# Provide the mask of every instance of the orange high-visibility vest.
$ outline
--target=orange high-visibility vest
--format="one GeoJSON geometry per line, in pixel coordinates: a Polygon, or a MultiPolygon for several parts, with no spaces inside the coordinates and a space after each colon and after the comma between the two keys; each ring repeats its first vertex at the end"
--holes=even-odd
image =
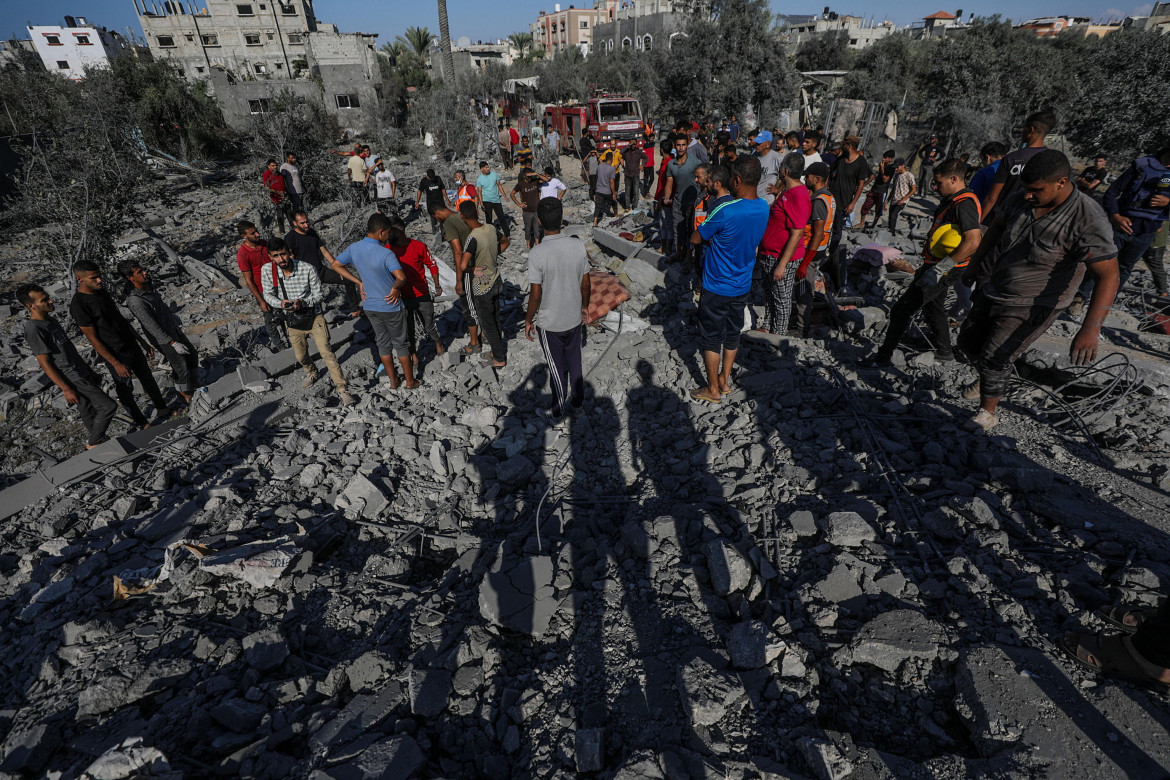
{"type": "MultiPolygon", "coordinates": [[[[836,205],[833,196],[829,193],[819,193],[813,198],[823,200],[826,205],[826,218],[824,222],[823,235],[820,243],[817,248],[817,251],[827,247],[831,241],[832,229],[835,218],[836,205]]],[[[803,233],[802,244],[807,247],[809,245],[812,232],[812,226],[811,222],[805,226],[803,233]]]]}
{"type": "MultiPolygon", "coordinates": [[[[930,244],[934,233],[940,226],[955,221],[952,217],[955,213],[957,204],[964,200],[970,200],[974,202],[981,223],[982,218],[980,201],[974,193],[969,191],[965,191],[954,196],[947,208],[936,214],[924,243],[922,254],[925,265],[934,265],[940,261],[930,253],[930,244]]],[[[957,264],[953,267],[959,268],[966,267],[969,263],[970,257],[957,264]]]]}
{"type": "Polygon", "coordinates": [[[469,192],[472,185],[465,183],[458,188],[456,199],[456,211],[458,211],[458,207],[462,202],[469,201],[474,201],[474,197],[469,192]]]}
{"type": "Polygon", "coordinates": [[[693,223],[693,228],[696,232],[699,227],[707,219],[707,207],[709,196],[705,196],[702,200],[696,202],[693,223]]]}

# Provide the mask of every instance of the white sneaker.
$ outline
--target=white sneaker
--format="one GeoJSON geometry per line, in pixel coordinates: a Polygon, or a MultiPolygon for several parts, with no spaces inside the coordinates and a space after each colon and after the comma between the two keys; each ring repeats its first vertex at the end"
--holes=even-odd
{"type": "Polygon", "coordinates": [[[968,430],[974,432],[982,431],[987,433],[998,424],[998,416],[984,409],[980,409],[978,413],[968,420],[963,426],[968,430]]]}

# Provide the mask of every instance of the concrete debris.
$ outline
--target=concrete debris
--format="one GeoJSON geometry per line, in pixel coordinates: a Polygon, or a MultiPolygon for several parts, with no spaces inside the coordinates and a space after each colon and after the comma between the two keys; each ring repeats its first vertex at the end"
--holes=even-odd
{"type": "MultiPolygon", "coordinates": [[[[1134,329],[1142,307],[1128,294],[1100,349],[1126,355],[1144,382],[1085,418],[1092,439],[1028,384],[1013,385],[992,436],[963,431],[969,365],[938,360],[910,335],[895,354],[896,371],[857,370],[854,362],[884,336],[889,308],[911,278],[904,270],[854,263],[836,323],[818,296],[811,338],[745,332],[729,391],[717,406],[690,400],[701,371],[693,270],[654,251],[652,218],[643,210],[590,227],[592,209],[572,159],[561,157],[569,235],[581,235],[595,271],[620,278],[632,297],[585,331],[586,403],[561,421],[545,420],[551,390],[541,347],[520,336],[528,279],[523,241],[501,255],[501,315],[509,342],[508,366],[495,370],[467,347],[466,327],[449,291],[435,303],[446,355],[420,345],[421,388],[392,390],[376,370],[367,319],[349,318],[339,286],[325,284],[329,334],[357,405],[342,407],[327,377],[307,388],[291,350],[271,350],[259,307],[236,283],[234,221],[253,218],[254,170],[149,206],[110,260],[145,259],[200,349],[200,384],[187,416],[138,431],[117,419],[111,441],[83,453],[76,414],[44,379],[22,336],[23,309],[0,303],[0,409],[12,443],[0,451],[0,651],[6,707],[0,709],[0,775],[6,777],[483,778],[867,777],[1163,777],[1170,768],[1170,705],[1138,688],[1094,679],[1053,647],[1065,628],[1103,629],[1095,610],[1112,603],[1156,604],[1170,586],[1165,522],[1170,481],[1167,336],[1134,329]]],[[[1050,389],[1079,378],[1064,400],[1086,410],[1121,377],[1082,375],[1066,358],[1079,323],[1066,315],[1019,363],[1020,374],[1050,389]]],[[[369,209],[314,202],[310,217],[334,255],[359,234],[369,209]]],[[[883,228],[846,234],[842,246],[891,245],[916,265],[921,243],[883,228]]],[[[393,163],[395,176],[409,189],[432,164],[446,180],[476,160],[449,161],[435,148],[435,159],[393,163]]],[[[429,244],[451,288],[449,248],[431,235],[427,218],[403,209],[411,237],[429,244]]],[[[917,196],[905,213],[925,224],[934,202],[917,196]]],[[[69,292],[43,273],[62,313],[69,292]]],[[[395,134],[367,139],[389,158],[395,134]]],[[[1142,266],[1129,283],[1149,289],[1142,266]]],[[[19,260],[10,240],[0,257],[19,260]]]]}

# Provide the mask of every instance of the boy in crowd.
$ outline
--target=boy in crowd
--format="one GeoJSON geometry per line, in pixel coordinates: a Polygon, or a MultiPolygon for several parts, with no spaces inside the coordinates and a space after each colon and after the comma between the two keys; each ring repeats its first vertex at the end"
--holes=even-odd
{"type": "Polygon", "coordinates": [[[182,324],[177,315],[173,313],[154,288],[149,272],[134,261],[125,261],[119,267],[119,273],[132,285],[125,304],[138,322],[150,343],[164,355],[171,367],[176,390],[188,404],[197,385],[199,360],[196,350],[182,330],[182,324]]]}

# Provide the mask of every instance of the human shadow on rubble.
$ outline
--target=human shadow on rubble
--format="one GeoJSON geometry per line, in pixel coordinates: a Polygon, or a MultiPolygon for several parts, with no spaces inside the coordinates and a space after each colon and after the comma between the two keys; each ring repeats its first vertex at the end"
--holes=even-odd
{"type": "MultiPolygon", "coordinates": [[[[952,641],[934,640],[945,650],[957,645],[965,651],[989,647],[1010,659],[1006,667],[1026,670],[1031,681],[1099,751],[1133,776],[1159,776],[1166,771],[1133,740],[1117,734],[1102,709],[1083,694],[1054,660],[1055,647],[1042,647],[1018,627],[1030,618],[1018,601],[1040,615],[1072,616],[1075,601],[1089,609],[1110,602],[1104,591],[1109,575],[1126,561],[1099,555],[1099,570],[1076,565],[1087,553],[1061,541],[1061,526],[1083,518],[1123,520],[1165,548],[1166,535],[1127,517],[1085,489],[1061,496],[1052,471],[986,437],[960,432],[947,405],[916,397],[908,414],[888,408],[888,399],[861,399],[846,385],[831,380],[833,366],[797,365],[800,353],[779,355],[770,343],[753,340],[741,350],[737,389],[723,404],[752,411],[764,448],[763,464],[787,484],[777,515],[812,509],[821,521],[791,519],[791,528],[760,529],[781,548],[785,538],[799,537],[793,557],[777,556],[778,594],[771,607],[786,617],[785,639],[811,653],[822,671],[800,682],[780,680],[780,692],[811,705],[812,723],[795,723],[792,735],[824,740],[829,732],[846,732],[858,741],[918,761],[949,753],[976,760],[1010,754],[1010,743],[998,742],[987,719],[1002,717],[992,712],[970,712],[966,724],[957,709],[955,695],[978,689],[978,670],[964,666],[966,651],[951,673],[940,663],[949,653],[937,649],[883,672],[867,659],[865,642],[884,642],[873,619],[898,610],[918,613],[953,631],[952,641]],[[1043,577],[1064,555],[1070,563],[1068,580],[1043,577]],[[857,512],[863,524],[841,517],[839,526],[824,516],[833,512],[857,512]],[[1017,492],[1005,500],[983,486],[1005,485],[1017,492]],[[924,707],[906,688],[927,688],[924,707]],[[1075,581],[1095,579],[1096,587],[1075,581]],[[1066,590],[1060,600],[1050,591],[1066,590]]],[[[1170,724],[1168,714],[1140,693],[1133,698],[1157,723],[1170,724]]],[[[903,636],[924,630],[913,616],[902,613],[893,630],[903,636]]],[[[1041,636],[1060,637],[1060,619],[1034,619],[1041,636]]],[[[986,688],[962,702],[979,710],[986,688]]]]}

